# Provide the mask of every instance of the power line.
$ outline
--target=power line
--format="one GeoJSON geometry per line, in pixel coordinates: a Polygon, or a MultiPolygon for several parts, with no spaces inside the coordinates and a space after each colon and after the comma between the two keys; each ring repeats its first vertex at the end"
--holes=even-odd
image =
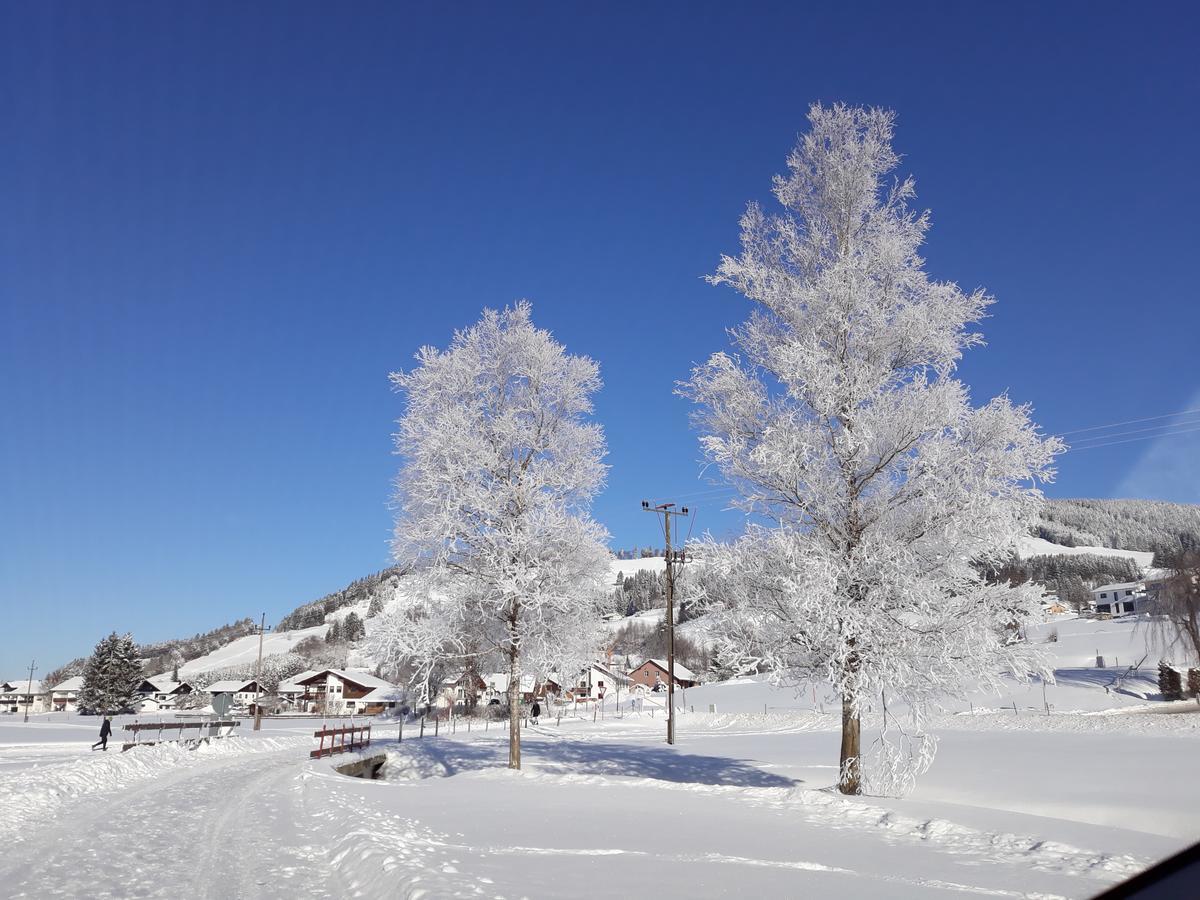
{"type": "Polygon", "coordinates": [[[1195,432],[1200,432],[1200,426],[1183,430],[1164,434],[1148,435],[1103,443],[1070,448],[1067,452],[1072,452],[1082,450],[1094,449],[1133,442],[1149,440],[1187,434],[1195,432]]]}
{"type": "Polygon", "coordinates": [[[1093,441],[1103,441],[1111,438],[1124,437],[1130,435],[1194,425],[1200,426],[1200,420],[1193,419],[1188,421],[1169,423],[1141,428],[1122,432],[1117,432],[1098,435],[1091,437],[1080,439],[1081,445],[1093,441]]]}
{"type": "Polygon", "coordinates": [[[1200,407],[1171,413],[1125,421],[1087,427],[1056,433],[1050,436],[1062,437],[1066,435],[1090,431],[1100,430],[1168,418],[1196,413],[1200,413],[1200,407]]]}

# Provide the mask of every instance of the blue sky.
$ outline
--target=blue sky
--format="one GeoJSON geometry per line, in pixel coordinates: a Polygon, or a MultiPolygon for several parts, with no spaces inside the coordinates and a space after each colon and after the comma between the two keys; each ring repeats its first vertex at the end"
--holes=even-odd
{"type": "MultiPolygon", "coordinates": [[[[353,4],[56,4],[0,6],[0,389],[5,417],[0,433],[0,677],[11,677],[34,655],[43,670],[85,651],[113,628],[146,641],[195,632],[266,610],[269,620],[388,562],[392,422],[402,409],[385,376],[491,307],[529,297],[538,323],[601,364],[606,384],[596,410],[610,441],[611,485],[595,507],[619,547],[660,542],[639,501],[705,492],[686,404],[670,390],[748,311],[744,299],[700,280],[737,244],[737,220],[748,199],[764,199],[814,100],[891,106],[899,115],[897,143],[934,223],[926,253],[931,274],[996,294],[986,348],[971,352],[960,371],[980,401],[1007,389],[1053,433],[1200,407],[1195,262],[1200,85],[1191,47],[1199,16],[1187,4],[1067,4],[353,4]]],[[[1200,498],[1191,466],[1200,444],[1188,435],[1069,453],[1051,495],[1200,498]]],[[[728,535],[740,524],[710,496],[691,497],[699,528],[728,535]]]]}

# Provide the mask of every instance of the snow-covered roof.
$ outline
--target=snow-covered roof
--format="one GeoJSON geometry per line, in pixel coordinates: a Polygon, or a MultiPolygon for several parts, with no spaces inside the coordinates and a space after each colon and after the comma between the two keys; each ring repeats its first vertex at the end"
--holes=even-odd
{"type": "Polygon", "coordinates": [[[181,687],[187,684],[187,682],[181,681],[175,681],[166,676],[155,676],[155,677],[144,679],[144,681],[150,684],[157,692],[166,693],[173,693],[181,687]]]}
{"type": "Polygon", "coordinates": [[[253,690],[254,680],[241,681],[231,680],[224,680],[212,683],[205,689],[209,694],[224,693],[235,693],[253,690]]]}
{"type": "Polygon", "coordinates": [[[332,675],[343,681],[349,681],[360,686],[370,688],[395,688],[396,686],[366,671],[356,671],[332,669],[322,669],[314,672],[303,677],[297,676],[292,680],[299,684],[303,684],[311,681],[319,676],[332,675]]]}
{"type": "Polygon", "coordinates": [[[41,685],[41,681],[37,679],[30,680],[27,678],[7,681],[2,683],[3,693],[28,694],[39,694],[42,690],[41,685]]]}
{"type": "Polygon", "coordinates": [[[54,692],[77,692],[82,689],[83,681],[83,676],[75,676],[65,680],[51,689],[54,692]]]}
{"type": "Polygon", "coordinates": [[[1108,584],[1092,589],[1092,593],[1109,592],[1124,590],[1141,590],[1144,586],[1142,581],[1136,581],[1138,582],[1118,583],[1108,584]]]}
{"type": "MultiPolygon", "coordinates": [[[[675,678],[693,681],[697,681],[695,674],[685,666],[680,663],[676,662],[674,666],[674,672],[675,678]]],[[[646,661],[653,663],[664,671],[668,671],[668,661],[664,659],[650,659],[646,661]]]]}
{"type": "Polygon", "coordinates": [[[305,689],[301,682],[315,675],[319,674],[319,670],[306,670],[283,681],[278,685],[278,693],[300,693],[305,689]]]}

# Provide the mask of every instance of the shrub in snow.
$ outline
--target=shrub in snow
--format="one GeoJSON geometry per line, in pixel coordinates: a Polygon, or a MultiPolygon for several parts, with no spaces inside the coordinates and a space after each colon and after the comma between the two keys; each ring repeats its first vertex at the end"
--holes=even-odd
{"type": "MultiPolygon", "coordinates": [[[[1012,638],[1015,625],[1039,611],[1041,589],[986,582],[979,570],[998,568],[1035,522],[1041,498],[1034,480],[1049,480],[1060,441],[1040,438],[1026,408],[1002,396],[976,408],[954,371],[963,351],[983,341],[967,327],[981,318],[993,300],[984,293],[928,279],[919,253],[930,219],[910,209],[914,181],[889,179],[899,159],[892,147],[893,115],[883,110],[812,106],[809,129],[788,159],[789,174],[775,178],[774,192],[784,211],[771,216],[752,203],[742,219],[742,253],[723,259],[712,282],[732,285],[756,305],[749,319],[731,334],[737,353],[715,353],[680,390],[695,402],[703,451],[740,495],[741,508],[764,519],[731,546],[709,541],[701,548],[725,600],[719,658],[741,657],[743,667],[766,665],[782,680],[822,679],[831,682],[844,700],[839,789],[848,794],[862,791],[860,717],[880,704],[884,690],[913,711],[918,733],[924,704],[998,678],[1000,669],[1027,672],[1029,664],[1012,638]]],[[[929,762],[929,743],[906,755],[917,769],[929,762]]]]}
{"type": "Polygon", "coordinates": [[[396,448],[404,460],[397,482],[394,555],[413,566],[405,585],[370,635],[371,654],[387,666],[414,663],[413,686],[427,686],[435,666],[461,670],[483,649],[499,652],[509,665],[510,724],[509,767],[520,768],[519,684],[522,671],[576,671],[596,648],[608,573],[607,533],[587,512],[604,479],[604,438],[599,425],[587,421],[600,380],[596,363],[585,357],[569,356],[548,332],[534,328],[528,302],[500,312],[486,309],[479,323],[455,334],[448,351],[422,347],[415,370],[391,376],[395,388],[406,395],[406,408],[396,435],[396,448]]]}
{"type": "Polygon", "coordinates": [[[1189,696],[1200,697],[1200,669],[1192,668],[1188,668],[1186,684],[1189,696]]]}

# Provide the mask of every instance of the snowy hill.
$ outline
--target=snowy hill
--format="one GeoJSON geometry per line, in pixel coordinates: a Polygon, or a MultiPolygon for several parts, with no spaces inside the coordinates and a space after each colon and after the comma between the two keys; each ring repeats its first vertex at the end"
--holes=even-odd
{"type": "Polygon", "coordinates": [[[1151,566],[1154,555],[1153,551],[1128,550],[1099,546],[1068,546],[1054,543],[1043,538],[1027,535],[1018,539],[1017,553],[1023,558],[1047,555],[1087,555],[1128,558],[1133,560],[1137,566],[1144,569],[1151,566]]]}

